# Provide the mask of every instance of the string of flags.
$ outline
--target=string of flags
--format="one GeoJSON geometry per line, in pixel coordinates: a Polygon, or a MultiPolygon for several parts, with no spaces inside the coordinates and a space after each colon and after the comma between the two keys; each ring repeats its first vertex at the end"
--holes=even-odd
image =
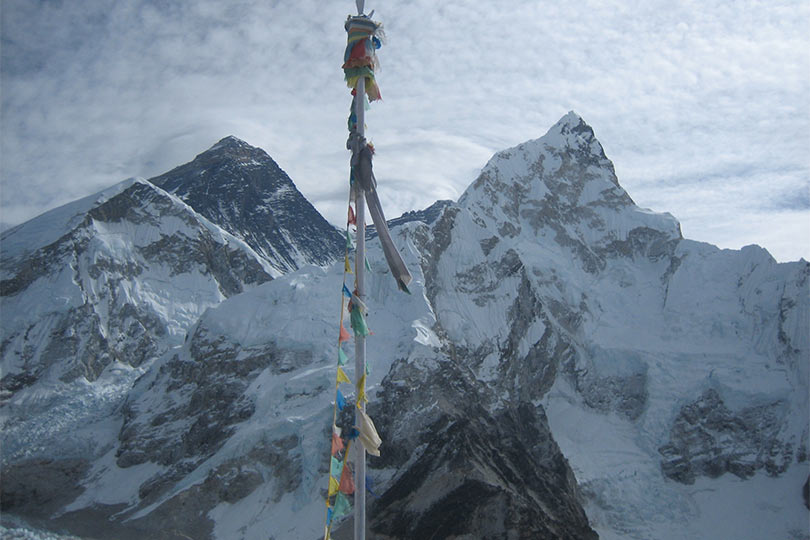
{"type": "MultiPolygon", "coordinates": [[[[348,432],[344,443],[343,429],[337,425],[337,413],[345,409],[349,403],[340,386],[344,384],[352,385],[352,381],[344,369],[349,359],[343,348],[343,343],[350,340],[352,336],[344,324],[345,314],[349,314],[349,325],[354,335],[368,336],[371,332],[366,321],[368,311],[367,306],[346,284],[347,275],[352,273],[349,261],[349,251],[355,247],[351,231],[354,213],[350,202],[346,232],[345,268],[341,294],[341,306],[338,337],[335,397],[331,438],[329,477],[326,501],[326,525],[324,539],[329,540],[333,523],[352,511],[352,504],[349,497],[355,490],[352,468],[349,458],[352,443],[361,444],[368,454],[379,456],[382,442],[371,418],[361,409],[361,404],[369,402],[366,390],[366,380],[369,369],[367,363],[363,373],[359,375],[354,398],[359,425],[353,426],[348,432]]],[[[366,482],[366,489],[374,496],[368,476],[366,482]]]]}
{"type": "MultiPolygon", "coordinates": [[[[362,419],[359,426],[353,426],[346,435],[347,442],[344,442],[342,427],[337,426],[337,413],[347,407],[348,401],[341,388],[342,384],[353,384],[344,370],[349,358],[343,348],[343,343],[350,340],[351,336],[344,323],[345,313],[349,312],[349,325],[355,335],[367,336],[371,333],[366,322],[367,306],[353,292],[346,283],[348,274],[353,274],[349,254],[356,247],[352,228],[357,226],[356,216],[352,203],[354,199],[354,179],[350,176],[350,192],[345,233],[344,276],[342,287],[337,358],[336,378],[329,474],[326,502],[326,522],[324,540],[329,540],[332,524],[352,511],[352,504],[349,496],[353,494],[355,489],[351,463],[349,462],[350,450],[353,442],[360,444],[372,455],[380,456],[379,448],[382,442],[371,420],[361,409],[361,404],[368,402],[365,385],[369,365],[365,365],[365,373],[360,374],[355,395],[355,403],[362,419]]],[[[347,21],[348,42],[343,66],[348,86],[354,89],[360,76],[366,76],[366,89],[371,100],[380,99],[379,89],[374,81],[373,68],[377,64],[376,55],[371,47],[377,48],[381,42],[374,34],[378,27],[371,20],[360,20],[350,29],[347,21]]],[[[349,130],[353,131],[357,125],[353,107],[349,119],[349,130]]],[[[366,259],[363,264],[371,270],[366,259]]]]}
{"type": "MultiPolygon", "coordinates": [[[[364,195],[388,264],[399,288],[406,292],[412,278],[391,238],[376,189],[376,180],[373,174],[371,161],[374,149],[358,131],[356,108],[358,98],[363,98],[363,107],[368,107],[368,103],[382,98],[373,72],[380,66],[375,51],[381,47],[383,38],[382,25],[365,15],[349,16],[346,22],[347,39],[343,67],[345,79],[354,97],[348,119],[349,137],[347,148],[352,151],[343,280],[338,334],[335,397],[333,411],[329,473],[326,500],[326,520],[324,540],[329,540],[333,524],[352,510],[352,503],[349,498],[356,490],[349,454],[353,444],[360,444],[370,455],[379,456],[382,441],[371,418],[364,409],[368,399],[366,384],[369,367],[367,361],[361,370],[358,365],[354,374],[357,380],[354,393],[355,425],[346,430],[337,425],[338,413],[348,407],[349,401],[341,388],[342,384],[353,384],[343,367],[348,363],[348,356],[343,349],[343,343],[351,339],[351,335],[344,324],[345,314],[349,314],[349,327],[355,337],[372,335],[367,323],[368,308],[359,296],[356,276],[353,290],[346,285],[347,276],[353,273],[348,254],[354,249],[357,218],[352,204],[364,195]],[[360,79],[364,80],[365,93],[358,97],[357,84],[360,79]]],[[[374,497],[370,476],[366,476],[364,489],[374,497]]],[[[368,260],[364,258],[363,265],[370,271],[368,260]]],[[[358,11],[362,13],[362,2],[358,0],[358,11]]]]}

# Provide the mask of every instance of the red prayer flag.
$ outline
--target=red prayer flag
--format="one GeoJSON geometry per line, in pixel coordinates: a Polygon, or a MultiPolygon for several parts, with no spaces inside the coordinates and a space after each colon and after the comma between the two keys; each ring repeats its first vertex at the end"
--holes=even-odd
{"type": "Polygon", "coordinates": [[[339,342],[349,341],[351,338],[350,334],[348,332],[345,328],[341,322],[340,327],[339,342]]]}
{"type": "Polygon", "coordinates": [[[339,491],[345,494],[349,495],[354,493],[355,487],[353,477],[353,473],[350,465],[347,461],[344,465],[341,476],[339,487],[339,491]]]}
{"type": "Polygon", "coordinates": [[[344,449],[344,444],[342,440],[337,433],[333,432],[332,442],[331,447],[331,454],[334,456],[340,451],[344,449]]]}

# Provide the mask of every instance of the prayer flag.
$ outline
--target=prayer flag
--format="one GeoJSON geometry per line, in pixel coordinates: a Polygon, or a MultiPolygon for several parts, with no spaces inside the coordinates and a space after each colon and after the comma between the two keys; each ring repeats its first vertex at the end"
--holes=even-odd
{"type": "Polygon", "coordinates": [[[340,327],[339,342],[342,342],[347,341],[351,339],[351,337],[347,330],[345,328],[341,322],[340,327]]]}
{"type": "Polygon", "coordinates": [[[344,351],[343,351],[341,347],[339,347],[338,358],[338,366],[342,366],[346,364],[348,360],[348,358],[344,351]]]}
{"type": "Polygon", "coordinates": [[[331,450],[332,457],[340,451],[344,449],[344,444],[339,434],[333,431],[332,437],[331,450]]]}
{"type": "Polygon", "coordinates": [[[331,460],[330,475],[334,477],[340,477],[342,482],[342,477],[341,475],[343,467],[343,461],[339,460],[332,456],[331,460]]]}
{"type": "Polygon", "coordinates": [[[337,369],[337,380],[338,384],[342,382],[345,382],[351,384],[351,381],[342,369],[343,368],[339,367],[337,369]]]}
{"type": "Polygon", "coordinates": [[[368,403],[368,399],[365,390],[366,375],[364,374],[361,378],[358,384],[357,395],[358,393],[357,406],[360,407],[362,402],[368,403]]]}
{"type": "Polygon", "coordinates": [[[367,326],[366,322],[361,310],[360,306],[355,305],[351,311],[350,318],[350,323],[355,335],[365,336],[369,335],[369,330],[367,326]]]}
{"type": "Polygon", "coordinates": [[[331,496],[338,492],[339,490],[339,484],[337,480],[333,477],[330,474],[329,481],[328,495],[331,496]]]}
{"type": "Polygon", "coordinates": [[[334,508],[333,518],[338,519],[349,513],[351,509],[351,504],[348,498],[342,493],[338,492],[334,508]]]}
{"type": "Polygon", "coordinates": [[[341,391],[338,389],[336,393],[336,401],[338,409],[342,411],[346,404],[346,402],[345,397],[343,396],[341,391]]]}
{"type": "Polygon", "coordinates": [[[348,495],[354,493],[355,487],[353,479],[353,472],[350,465],[348,463],[343,466],[339,484],[339,490],[340,492],[348,495]]]}

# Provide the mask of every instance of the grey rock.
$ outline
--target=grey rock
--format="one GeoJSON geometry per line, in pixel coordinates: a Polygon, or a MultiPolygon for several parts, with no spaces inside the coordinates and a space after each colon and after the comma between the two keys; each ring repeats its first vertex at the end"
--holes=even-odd
{"type": "Polygon", "coordinates": [[[0,487],[0,508],[3,512],[24,513],[39,518],[47,518],[62,507],[71,502],[85,490],[80,487],[80,481],[90,468],[90,464],[86,459],[35,459],[22,461],[3,469],[2,480],[0,487]]]}
{"type": "Polygon", "coordinates": [[[764,469],[767,473],[775,476],[784,472],[793,460],[793,446],[780,441],[778,437],[783,418],[787,413],[786,403],[779,401],[732,411],[725,404],[716,389],[709,389],[695,401],[682,407],[671,428],[669,442],[659,448],[662,459],[662,470],[668,478],[691,485],[698,476],[719,477],[727,471],[741,478],[749,478],[758,470],[764,469]]]}
{"type": "MultiPolygon", "coordinates": [[[[370,467],[396,471],[395,476],[371,508],[369,528],[376,538],[420,538],[431,536],[448,538],[596,538],[581,507],[574,476],[551,435],[543,409],[523,402],[517,402],[493,411],[486,405],[494,401],[493,389],[470,376],[468,370],[450,359],[442,359],[432,370],[411,362],[397,362],[383,382],[383,400],[372,409],[386,444],[386,451],[381,458],[370,461],[370,467]],[[401,410],[420,411],[417,415],[401,415],[401,410]],[[425,403],[434,403],[434,407],[424,408],[425,403]]],[[[335,533],[336,540],[344,537],[352,524],[348,520],[335,533]]]]}

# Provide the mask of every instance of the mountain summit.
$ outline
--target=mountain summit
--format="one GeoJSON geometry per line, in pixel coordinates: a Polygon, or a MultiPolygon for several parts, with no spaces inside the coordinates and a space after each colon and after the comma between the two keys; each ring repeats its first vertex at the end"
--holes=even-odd
{"type": "Polygon", "coordinates": [[[574,112],[569,112],[542,137],[499,152],[488,162],[476,180],[459,199],[459,205],[469,210],[476,222],[496,230],[502,235],[514,238],[520,236],[533,245],[541,244],[552,251],[564,250],[573,252],[590,273],[604,267],[606,254],[643,235],[656,237],[661,242],[682,238],[679,223],[668,213],[655,213],[638,207],[619,184],[612,162],[607,158],[591,127],[574,112]]]}
{"type": "Polygon", "coordinates": [[[243,240],[281,272],[286,272],[307,264],[323,265],[335,261],[342,255],[345,242],[340,233],[323,218],[298,190],[289,177],[264,150],[254,147],[234,136],[224,138],[191,161],[149,181],[181,199],[203,216],[235,236],[243,240]]]}

